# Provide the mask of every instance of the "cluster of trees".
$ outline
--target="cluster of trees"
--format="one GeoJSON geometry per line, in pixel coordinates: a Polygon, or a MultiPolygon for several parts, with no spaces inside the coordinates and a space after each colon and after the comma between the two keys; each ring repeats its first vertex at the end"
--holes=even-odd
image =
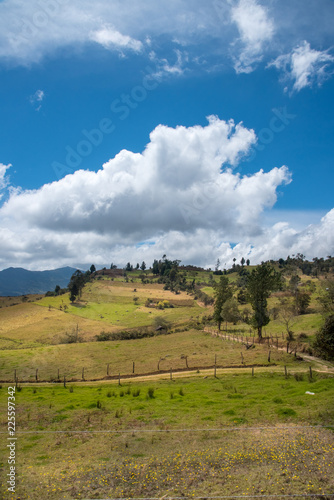
{"type": "Polygon", "coordinates": [[[239,272],[244,269],[245,264],[250,267],[250,261],[248,258],[246,261],[244,257],[242,257],[240,261],[240,264],[236,263],[237,259],[233,257],[233,264],[231,269],[226,269],[225,267],[222,271],[220,268],[221,265],[219,257],[217,260],[214,273],[216,275],[224,275],[235,272],[239,272]]]}
{"type": "Polygon", "coordinates": [[[146,269],[146,262],[145,264],[144,260],[140,266],[138,262],[135,267],[129,262],[127,263],[124,269],[126,272],[130,272],[134,270],[138,270],[140,269],[144,272],[146,269]]]}
{"type": "MultiPolygon", "coordinates": [[[[281,258],[277,262],[280,268],[286,271],[294,271],[299,268],[303,274],[310,276],[317,276],[325,274],[334,272],[334,257],[328,255],[327,258],[319,258],[315,257],[310,261],[306,260],[304,254],[297,253],[296,255],[288,256],[285,260],[281,258]]],[[[272,263],[275,261],[271,261],[272,263]]]]}
{"type": "MultiPolygon", "coordinates": [[[[76,299],[78,297],[80,298],[84,287],[87,282],[90,281],[92,273],[96,271],[91,270],[84,273],[82,271],[78,270],[72,275],[72,276],[68,285],[68,289],[70,293],[70,301],[73,303],[76,299]]],[[[90,268],[94,267],[96,266],[90,266],[92,267],[90,268]]]]}
{"type": "Polygon", "coordinates": [[[167,259],[166,255],[162,255],[164,256],[159,261],[155,258],[152,267],[152,271],[154,275],[164,276],[168,276],[171,280],[171,281],[175,281],[177,273],[178,273],[178,268],[181,261],[180,260],[176,260],[172,261],[168,259],[167,259]]]}
{"type": "MultiPolygon", "coordinates": [[[[253,310],[253,314],[249,321],[252,326],[257,329],[259,338],[262,338],[262,328],[268,324],[270,320],[267,304],[267,301],[272,291],[279,290],[282,286],[282,278],[281,273],[277,272],[269,263],[263,263],[251,271],[247,276],[246,294],[238,295],[239,300],[246,300],[250,302],[253,310]]],[[[215,287],[215,296],[214,313],[213,317],[220,329],[223,321],[235,323],[240,317],[237,300],[233,298],[234,289],[230,284],[227,276],[221,276],[220,280],[215,287]]]]}

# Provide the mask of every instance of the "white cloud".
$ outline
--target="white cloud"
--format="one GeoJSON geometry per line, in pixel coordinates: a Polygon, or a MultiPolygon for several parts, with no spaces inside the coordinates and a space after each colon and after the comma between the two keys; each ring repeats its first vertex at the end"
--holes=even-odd
{"type": "Polygon", "coordinates": [[[333,253],[334,245],[334,208],[321,218],[319,224],[314,224],[301,231],[297,231],[287,223],[282,222],[266,229],[260,238],[255,238],[250,242],[244,242],[237,245],[233,250],[233,255],[238,260],[243,256],[250,259],[254,263],[258,263],[264,260],[285,258],[289,255],[300,253],[304,254],[309,259],[316,257],[325,257],[333,253]]]}
{"type": "Polygon", "coordinates": [[[155,63],[156,67],[156,71],[151,75],[159,80],[165,76],[171,75],[178,76],[183,75],[185,71],[185,65],[188,61],[188,56],[186,52],[181,52],[178,48],[174,52],[176,56],[176,60],[173,65],[165,58],[159,58],[155,52],[151,51],[149,55],[150,60],[155,63]]]}
{"type": "MultiPolygon", "coordinates": [[[[299,232],[289,224],[279,222],[270,227],[263,223],[264,215],[275,206],[278,187],[292,182],[288,167],[273,168],[267,172],[261,170],[252,175],[242,177],[232,169],[249,150],[256,140],[254,132],[232,121],[226,122],[212,115],[207,126],[182,127],[171,128],[160,124],[151,134],[149,143],[141,154],[123,150],[98,171],[78,171],[58,181],[33,191],[13,191],[9,199],[0,209],[0,228],[2,236],[0,243],[0,268],[15,265],[36,269],[49,268],[78,263],[104,263],[115,262],[122,266],[128,261],[134,262],[145,260],[148,264],[165,253],[171,258],[181,258],[184,262],[213,267],[218,256],[223,263],[231,264],[233,258],[249,257],[253,263],[301,252],[310,258],[332,253],[334,242],[334,210],[323,217],[320,223],[299,232]],[[230,242],[238,243],[232,249],[230,242]]],[[[1,165],[0,174],[3,179],[9,166],[1,165]]]]}
{"type": "Polygon", "coordinates": [[[38,90],[32,95],[31,95],[29,99],[31,104],[34,106],[36,106],[35,109],[36,111],[40,111],[42,104],[41,104],[45,97],[45,92],[42,90],[38,90]]]}
{"type": "Polygon", "coordinates": [[[203,0],[194,0],[191,5],[183,0],[176,0],[172,2],[165,0],[158,2],[151,0],[119,2],[112,2],[105,0],[50,0],[43,2],[39,0],[8,0],[0,3],[0,57],[24,65],[39,61],[46,55],[52,55],[60,48],[76,47],[85,44],[95,42],[110,50],[127,50],[141,52],[145,46],[166,35],[165,42],[171,43],[175,37],[186,43],[201,43],[201,38],[218,32],[218,25],[214,8],[210,5],[203,7],[203,0]]]}
{"type": "Polygon", "coordinates": [[[272,39],[274,32],[274,23],[268,16],[267,9],[258,4],[256,0],[239,0],[238,4],[232,9],[231,17],[236,24],[240,34],[240,40],[234,44],[234,50],[238,53],[235,57],[235,70],[239,73],[247,73],[253,71],[255,63],[261,61],[264,49],[264,45],[272,39]]]}
{"type": "Polygon", "coordinates": [[[334,57],[329,54],[328,51],[319,51],[312,49],[306,40],[302,44],[293,49],[292,53],[279,56],[276,60],[269,64],[268,67],[273,66],[280,70],[283,70],[283,79],[293,81],[293,90],[298,92],[303,88],[312,86],[314,83],[321,84],[329,75],[328,70],[330,66],[334,61],[334,57]]]}

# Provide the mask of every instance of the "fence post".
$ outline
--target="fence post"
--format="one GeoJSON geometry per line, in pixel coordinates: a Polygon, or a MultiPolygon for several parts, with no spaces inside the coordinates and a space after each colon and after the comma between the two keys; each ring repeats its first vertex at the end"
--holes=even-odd
{"type": "Polygon", "coordinates": [[[135,372],[135,363],[133,360],[133,375],[135,372]]]}
{"type": "Polygon", "coordinates": [[[120,374],[119,372],[119,376],[118,385],[120,386],[121,385],[121,381],[120,374]]]}
{"type": "Polygon", "coordinates": [[[107,365],[107,376],[109,376],[109,362],[107,365]]]}
{"type": "Polygon", "coordinates": [[[286,379],[288,375],[287,372],[287,368],[285,364],[284,368],[285,372],[285,377],[286,379]]]}
{"type": "Polygon", "coordinates": [[[38,381],[38,369],[36,369],[36,374],[35,377],[37,383],[38,381]]]}
{"type": "Polygon", "coordinates": [[[271,352],[269,349],[268,358],[268,362],[270,363],[271,352]]]}
{"type": "Polygon", "coordinates": [[[84,381],[85,380],[84,373],[84,367],[82,370],[82,380],[84,381]]]}
{"type": "Polygon", "coordinates": [[[241,351],[241,356],[242,364],[244,364],[244,361],[242,352],[241,351]]]}
{"type": "Polygon", "coordinates": [[[60,379],[60,370],[58,367],[58,382],[60,379]]]}
{"type": "Polygon", "coordinates": [[[63,381],[64,385],[64,388],[66,388],[66,377],[64,374],[64,383],[63,381]]]}
{"type": "Polygon", "coordinates": [[[309,367],[310,379],[312,379],[312,367],[311,366],[309,367]]]}
{"type": "Polygon", "coordinates": [[[214,367],[214,377],[217,378],[216,375],[216,364],[214,367]]]}
{"type": "Polygon", "coordinates": [[[252,377],[254,377],[254,367],[252,367],[252,377]]]}
{"type": "Polygon", "coordinates": [[[170,369],[170,380],[172,380],[172,366],[170,369]]]}

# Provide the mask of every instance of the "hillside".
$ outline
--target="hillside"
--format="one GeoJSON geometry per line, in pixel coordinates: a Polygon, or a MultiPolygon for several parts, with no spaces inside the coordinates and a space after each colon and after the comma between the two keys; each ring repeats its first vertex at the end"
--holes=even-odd
{"type": "Polygon", "coordinates": [[[67,286],[71,276],[75,272],[75,268],[68,267],[51,270],[41,271],[31,271],[21,268],[11,268],[13,267],[0,271],[0,296],[19,296],[29,294],[42,294],[54,289],[58,284],[62,289],[67,286]]]}
{"type": "MultiPolygon", "coordinates": [[[[299,268],[284,267],[283,286],[268,298],[269,323],[265,325],[261,343],[250,323],[251,305],[245,290],[245,280],[256,266],[234,268],[224,276],[206,270],[173,266],[166,275],[161,262],[159,273],[136,270],[74,274],[78,282],[84,278],[82,288],[71,301],[71,285],[68,293],[0,298],[0,405],[8,405],[8,394],[15,394],[15,412],[20,468],[17,492],[20,498],[59,500],[65,498],[161,498],[279,496],[330,495],[334,490],[332,467],[334,460],[333,428],[334,420],[334,364],[312,356],[313,340],[323,321],[321,298],[333,273],[303,274],[299,268]],[[224,321],[219,332],[214,316],[217,285],[226,276],[239,312],[238,321],[224,321]],[[296,298],[295,287],[299,296],[308,298],[303,313],[288,318],[293,339],[287,339],[287,329],[279,317],[296,298]]],[[[2,412],[0,426],[7,427],[7,414],[2,412]]],[[[4,481],[0,485],[0,496],[5,493],[7,486],[4,481]]]]}

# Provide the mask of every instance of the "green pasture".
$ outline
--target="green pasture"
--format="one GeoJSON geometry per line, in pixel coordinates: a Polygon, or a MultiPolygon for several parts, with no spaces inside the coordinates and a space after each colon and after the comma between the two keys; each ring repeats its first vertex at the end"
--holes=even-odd
{"type": "MultiPolygon", "coordinates": [[[[206,378],[199,377],[168,381],[132,382],[117,384],[80,385],[24,386],[16,394],[17,454],[20,473],[17,492],[21,499],[106,498],[146,498],[151,495],[186,496],[220,495],[285,494],[330,493],[333,489],[334,442],[333,438],[334,410],[334,378],[315,373],[311,381],[306,371],[295,376],[268,372],[251,374],[226,373],[206,378]]],[[[7,403],[7,384],[0,389],[1,406],[7,403]]],[[[7,495],[3,481],[2,486],[3,498],[18,498],[7,495]]],[[[6,472],[6,461],[0,465],[6,472]]],[[[5,415],[2,415],[2,424],[6,423],[5,415]]]]}

